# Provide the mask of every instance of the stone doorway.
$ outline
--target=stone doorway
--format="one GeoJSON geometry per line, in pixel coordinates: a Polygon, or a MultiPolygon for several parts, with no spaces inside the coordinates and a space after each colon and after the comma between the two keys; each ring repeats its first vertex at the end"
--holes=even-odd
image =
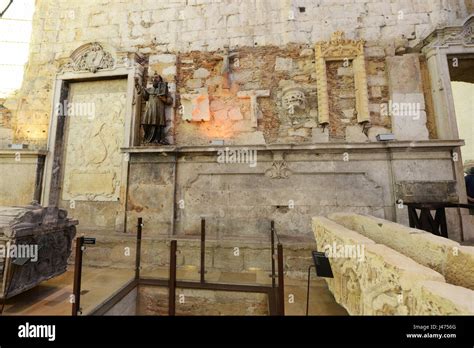
{"type": "Polygon", "coordinates": [[[474,78],[474,53],[470,54],[458,55],[452,55],[448,56],[449,71],[457,124],[458,126],[459,138],[465,140],[465,146],[461,148],[462,159],[464,168],[474,167],[474,78]]]}

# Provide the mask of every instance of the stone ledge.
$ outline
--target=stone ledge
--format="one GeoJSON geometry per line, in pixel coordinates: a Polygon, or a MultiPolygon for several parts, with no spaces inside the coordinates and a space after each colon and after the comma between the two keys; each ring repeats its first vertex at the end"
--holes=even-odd
{"type": "Polygon", "coordinates": [[[444,148],[451,149],[465,145],[463,140],[431,140],[429,141],[397,141],[384,143],[380,142],[355,143],[339,142],[324,143],[303,145],[289,144],[261,145],[234,145],[212,146],[168,146],[152,147],[148,146],[138,147],[121,148],[121,152],[134,154],[137,153],[197,153],[216,152],[226,148],[233,149],[239,149],[246,148],[250,150],[267,151],[287,151],[285,150],[300,151],[329,150],[364,150],[371,151],[375,149],[385,150],[392,149],[427,149],[444,148]]]}
{"type": "Polygon", "coordinates": [[[49,153],[48,152],[47,150],[34,150],[24,149],[20,150],[6,149],[0,149],[0,157],[15,157],[18,153],[22,156],[30,157],[45,156],[49,153]]]}

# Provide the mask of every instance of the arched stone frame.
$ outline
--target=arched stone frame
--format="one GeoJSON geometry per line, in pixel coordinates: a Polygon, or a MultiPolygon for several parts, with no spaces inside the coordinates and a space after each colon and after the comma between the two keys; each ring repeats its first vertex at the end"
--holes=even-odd
{"type": "Polygon", "coordinates": [[[367,76],[365,67],[364,40],[349,40],[345,38],[345,34],[341,30],[332,34],[330,41],[322,41],[317,43],[315,47],[316,61],[317,87],[319,116],[318,123],[323,126],[329,124],[329,101],[327,77],[326,61],[352,60],[353,64],[355,87],[356,105],[357,119],[359,123],[365,123],[370,122],[370,115],[368,103],[368,97],[367,76]]]}
{"type": "MultiPolygon", "coordinates": [[[[76,82],[106,80],[120,78],[127,79],[126,93],[124,135],[122,147],[126,149],[139,143],[138,137],[140,106],[136,101],[137,97],[135,86],[135,79],[143,79],[144,68],[141,64],[143,59],[137,53],[123,52],[117,52],[113,47],[101,43],[93,42],[81,46],[75,50],[66,58],[59,61],[59,67],[54,84],[48,139],[48,144],[43,183],[43,189],[42,206],[58,206],[60,198],[63,167],[64,145],[66,133],[65,116],[58,115],[58,110],[55,106],[63,103],[68,97],[70,84],[76,82]]],[[[122,164],[120,178],[121,185],[120,190],[120,210],[117,215],[116,224],[116,230],[120,231],[125,228],[127,192],[126,185],[128,178],[128,168],[129,162],[125,158],[130,155],[124,153],[124,160],[122,164]]]]}
{"type": "MultiPolygon", "coordinates": [[[[474,15],[470,15],[460,26],[449,26],[434,30],[426,39],[421,42],[419,47],[426,58],[430,79],[434,113],[437,133],[439,138],[445,140],[459,140],[459,135],[457,123],[448,62],[448,56],[457,55],[470,54],[474,54],[474,15]]],[[[454,168],[459,198],[461,203],[467,203],[467,198],[464,178],[463,163],[460,147],[452,151],[457,151],[458,161],[454,162],[454,168]]],[[[474,218],[464,209],[460,209],[459,212],[461,219],[462,231],[464,238],[472,238],[474,235],[474,218]]]]}
{"type": "Polygon", "coordinates": [[[474,15],[472,15],[461,25],[436,29],[423,41],[421,51],[426,56],[431,83],[437,131],[439,139],[458,139],[459,135],[457,126],[451,84],[448,62],[448,55],[455,55],[470,54],[474,53],[474,15]]]}

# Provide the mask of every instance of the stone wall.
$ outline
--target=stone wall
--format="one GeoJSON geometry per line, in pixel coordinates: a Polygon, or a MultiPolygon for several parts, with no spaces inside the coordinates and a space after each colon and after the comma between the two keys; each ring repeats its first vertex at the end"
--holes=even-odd
{"type": "Polygon", "coordinates": [[[337,302],[344,306],[351,315],[449,315],[470,314],[474,313],[474,291],[463,287],[446,283],[443,275],[390,248],[324,217],[315,217],[313,221],[313,229],[317,245],[317,250],[328,254],[334,277],[326,279],[330,289],[334,295],[337,302]]]}
{"type": "Polygon", "coordinates": [[[0,148],[7,148],[10,143],[11,145],[13,138],[13,132],[12,128],[11,121],[12,116],[10,110],[4,107],[5,99],[0,99],[0,148]]]}
{"type": "Polygon", "coordinates": [[[23,206],[28,205],[34,200],[39,201],[39,194],[41,190],[42,173],[43,169],[45,152],[24,150],[2,150],[0,154],[0,206],[23,206]]]}
{"type": "Polygon", "coordinates": [[[472,111],[474,108],[474,84],[472,83],[453,81],[452,84],[454,103],[456,111],[456,118],[458,123],[459,135],[460,138],[465,140],[466,144],[461,150],[462,154],[463,163],[466,167],[470,166],[474,166],[474,121],[472,117],[472,111]]]}
{"type": "MultiPolygon", "coordinates": [[[[465,18],[472,7],[470,0],[456,0],[428,2],[413,2],[401,0],[386,2],[367,0],[355,2],[351,0],[323,0],[316,6],[309,0],[262,1],[240,0],[214,0],[198,1],[182,0],[160,1],[138,0],[103,0],[99,2],[94,0],[68,1],[46,0],[38,2],[33,21],[33,36],[31,42],[29,60],[21,90],[17,96],[7,101],[7,107],[12,110],[14,117],[13,125],[15,141],[26,141],[33,145],[44,147],[49,123],[54,77],[62,61],[78,47],[85,43],[98,41],[122,51],[139,52],[147,56],[169,52],[214,52],[228,45],[233,50],[246,47],[283,47],[293,43],[312,46],[318,40],[327,40],[334,31],[344,29],[350,38],[360,38],[366,40],[367,55],[378,59],[404,52],[407,47],[413,47],[438,25],[454,23],[459,19],[465,18]],[[30,137],[31,132],[39,135],[34,138],[30,137]]],[[[370,87],[385,87],[384,77],[382,73],[368,80],[374,83],[370,87]]],[[[272,137],[275,120],[268,118],[267,139],[272,137]]],[[[290,137],[306,137],[308,130],[295,130],[290,137]]],[[[371,91],[374,99],[384,95],[383,88],[376,88],[371,91]]],[[[240,118],[237,111],[232,117],[240,118]]],[[[283,58],[290,58],[286,53],[283,58]]]]}
{"type": "MultiPolygon", "coordinates": [[[[398,222],[408,224],[407,207],[399,207],[396,201],[449,198],[455,199],[456,194],[448,190],[453,187],[452,161],[448,144],[443,143],[428,145],[411,143],[392,145],[371,144],[345,145],[340,144],[288,146],[248,146],[246,150],[255,152],[255,163],[218,163],[218,148],[190,148],[163,150],[131,149],[127,207],[127,232],[132,231],[138,217],[143,217],[145,224],[144,232],[149,236],[199,235],[201,216],[209,220],[208,233],[217,239],[236,238],[266,238],[269,220],[274,220],[283,234],[297,238],[312,236],[310,220],[312,216],[341,212],[363,213],[398,222]],[[428,182],[426,172],[432,173],[428,182]],[[429,196],[430,191],[438,196],[429,196]],[[437,146],[448,146],[442,149],[437,146]]],[[[456,240],[462,240],[457,215],[450,216],[449,235],[456,240]]]]}
{"type": "MultiPolygon", "coordinates": [[[[346,65],[343,61],[329,61],[327,72],[330,95],[329,101],[331,114],[329,130],[322,131],[318,124],[318,100],[314,49],[309,45],[289,44],[283,47],[272,46],[235,48],[230,54],[225,51],[202,52],[196,51],[186,53],[149,55],[148,78],[156,73],[164,76],[171,87],[175,101],[176,116],[169,109],[167,134],[169,142],[181,145],[207,145],[214,140],[224,140],[227,145],[239,145],[275,143],[307,143],[337,141],[359,142],[374,141],[377,134],[390,132],[391,122],[388,114],[383,114],[381,106],[388,103],[388,78],[383,46],[374,46],[367,49],[366,65],[371,129],[365,134],[357,122],[354,73],[351,62],[346,65]],[[190,114],[198,96],[204,99],[199,103],[207,109],[202,116],[195,117],[190,114]],[[287,100],[296,95],[301,96],[301,104],[290,111],[287,100]],[[257,91],[263,95],[255,101],[243,96],[257,91]],[[260,115],[252,122],[254,102],[260,115]],[[223,74],[224,64],[229,64],[229,74],[223,74]]],[[[419,74],[419,65],[415,67],[414,73],[419,74]]],[[[416,139],[415,135],[401,138],[416,139]]],[[[395,83],[403,83],[401,78],[395,83]]]]}
{"type": "MultiPolygon", "coordinates": [[[[269,314],[267,295],[263,294],[241,293],[187,289],[182,289],[176,288],[176,294],[177,298],[176,305],[176,315],[181,316],[189,316],[193,315],[198,316],[208,315],[217,316],[222,315],[247,316],[251,315],[264,316],[269,314]]],[[[164,288],[145,286],[140,286],[138,292],[138,298],[137,315],[155,315],[162,316],[168,314],[168,290],[164,288]]]]}

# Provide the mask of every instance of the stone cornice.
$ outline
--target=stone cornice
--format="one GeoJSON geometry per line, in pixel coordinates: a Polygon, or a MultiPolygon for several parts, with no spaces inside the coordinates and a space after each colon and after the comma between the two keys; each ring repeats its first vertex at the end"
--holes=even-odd
{"type": "Polygon", "coordinates": [[[438,148],[447,149],[453,149],[464,145],[464,140],[432,140],[428,141],[397,141],[384,143],[380,142],[362,143],[333,143],[303,144],[299,145],[295,144],[255,145],[199,146],[173,146],[151,147],[139,147],[121,148],[122,152],[134,154],[159,153],[165,154],[194,153],[212,153],[226,148],[233,149],[241,149],[246,148],[250,150],[265,151],[305,151],[356,150],[361,151],[386,150],[391,149],[395,150],[426,149],[434,149],[438,148]]]}

